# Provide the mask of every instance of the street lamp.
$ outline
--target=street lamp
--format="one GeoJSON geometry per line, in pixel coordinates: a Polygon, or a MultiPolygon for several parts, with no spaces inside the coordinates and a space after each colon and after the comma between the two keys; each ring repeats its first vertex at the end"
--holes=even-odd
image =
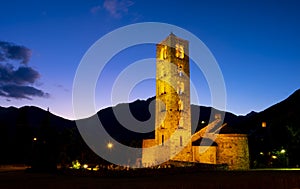
{"type": "Polygon", "coordinates": [[[109,142],[107,145],[108,150],[109,149],[112,149],[113,147],[113,143],[109,142]]]}

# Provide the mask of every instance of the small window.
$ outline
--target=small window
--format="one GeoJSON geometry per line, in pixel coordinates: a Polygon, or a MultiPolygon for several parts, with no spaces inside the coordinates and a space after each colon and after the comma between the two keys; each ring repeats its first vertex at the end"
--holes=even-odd
{"type": "Polygon", "coordinates": [[[183,118],[181,117],[178,124],[178,129],[183,129],[183,118]]]}
{"type": "Polygon", "coordinates": [[[160,59],[163,60],[167,58],[167,46],[165,46],[161,48],[160,55],[160,59]]]}
{"type": "Polygon", "coordinates": [[[179,76],[182,77],[183,75],[182,71],[180,69],[179,74],[179,76]]]}
{"type": "Polygon", "coordinates": [[[176,44],[175,48],[176,46],[176,55],[175,53],[176,57],[177,57],[181,59],[185,58],[184,57],[184,49],[183,45],[176,44]]]}
{"type": "Polygon", "coordinates": [[[182,136],[180,136],[180,146],[183,146],[182,141],[182,136]]]}
{"type": "Polygon", "coordinates": [[[178,80],[177,85],[178,85],[177,88],[177,93],[180,94],[178,95],[183,94],[184,90],[184,83],[183,82],[179,82],[178,80]]]}
{"type": "Polygon", "coordinates": [[[180,87],[183,94],[184,91],[184,83],[182,81],[180,87]]]}
{"type": "Polygon", "coordinates": [[[179,111],[183,111],[183,103],[181,99],[178,101],[178,109],[179,111]]]}
{"type": "Polygon", "coordinates": [[[178,65],[178,73],[181,78],[183,75],[183,70],[182,65],[178,65]]]}

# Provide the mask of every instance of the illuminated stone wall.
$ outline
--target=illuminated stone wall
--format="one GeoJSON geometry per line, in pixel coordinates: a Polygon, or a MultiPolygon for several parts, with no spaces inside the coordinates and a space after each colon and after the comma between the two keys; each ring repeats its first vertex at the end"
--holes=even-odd
{"type": "Polygon", "coordinates": [[[174,160],[188,161],[192,161],[191,150],[191,143],[189,139],[191,135],[191,126],[190,103],[190,78],[188,50],[188,41],[178,38],[174,34],[170,34],[166,39],[157,45],[156,52],[157,61],[156,68],[156,79],[157,77],[156,86],[156,126],[155,139],[157,144],[164,146],[166,155],[167,156],[174,160]],[[182,146],[186,145],[186,147],[181,150],[182,146]],[[177,155],[178,151],[183,151],[177,155]],[[181,47],[181,49],[177,48],[181,47]]]}
{"type": "Polygon", "coordinates": [[[193,146],[193,153],[194,161],[197,162],[211,164],[216,164],[216,160],[217,148],[216,146],[193,146]]]}
{"type": "MultiPolygon", "coordinates": [[[[190,72],[188,51],[189,53],[188,41],[182,39],[177,37],[171,33],[168,37],[157,45],[156,52],[156,56],[157,60],[156,65],[156,91],[155,136],[155,144],[164,150],[159,150],[159,154],[155,158],[160,158],[160,156],[174,160],[185,161],[192,161],[192,145],[190,140],[191,134],[191,124],[190,101],[190,72]]],[[[152,159],[147,157],[146,158],[147,149],[143,153],[143,162],[148,163],[147,159],[152,159]]],[[[143,145],[147,145],[145,142],[143,145]]]]}
{"type": "Polygon", "coordinates": [[[148,140],[143,140],[143,144],[142,157],[142,163],[143,167],[149,167],[153,166],[155,162],[155,158],[156,154],[154,150],[151,147],[155,146],[156,144],[154,139],[146,139],[148,140]]]}
{"type": "Polygon", "coordinates": [[[234,170],[242,169],[246,170],[249,169],[249,155],[248,142],[247,135],[243,134],[219,134],[215,142],[218,144],[217,149],[217,164],[227,164],[229,168],[229,169],[234,170]]]}

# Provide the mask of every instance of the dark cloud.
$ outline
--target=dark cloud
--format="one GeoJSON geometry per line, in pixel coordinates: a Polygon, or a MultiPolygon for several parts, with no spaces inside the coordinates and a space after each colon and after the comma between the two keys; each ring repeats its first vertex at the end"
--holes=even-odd
{"type": "Polygon", "coordinates": [[[44,93],[43,91],[30,86],[11,85],[10,85],[2,85],[4,86],[0,86],[0,94],[1,96],[17,98],[19,99],[22,98],[31,99],[30,97],[34,96],[41,97],[48,97],[49,95],[48,93],[44,93]]]}
{"type": "Polygon", "coordinates": [[[0,41],[0,61],[4,61],[15,60],[20,61],[21,64],[27,64],[30,59],[32,53],[31,50],[26,47],[13,44],[8,42],[0,41]]]}
{"type": "Polygon", "coordinates": [[[0,63],[0,83],[12,83],[24,85],[25,84],[33,84],[40,76],[40,75],[37,71],[30,67],[26,67],[22,66],[18,68],[15,71],[13,65],[9,64],[1,65],[0,63]]]}
{"type": "Polygon", "coordinates": [[[40,74],[35,70],[30,67],[20,67],[14,72],[14,76],[13,78],[15,83],[22,84],[30,83],[33,84],[40,76],[40,74]]]}
{"type": "Polygon", "coordinates": [[[14,43],[4,42],[0,41],[0,96],[9,98],[24,99],[31,99],[31,97],[47,97],[50,95],[32,86],[37,82],[40,77],[40,73],[28,65],[31,55],[31,50],[26,47],[13,44],[14,43]],[[12,61],[15,63],[18,62],[20,66],[14,67],[12,61]]]}

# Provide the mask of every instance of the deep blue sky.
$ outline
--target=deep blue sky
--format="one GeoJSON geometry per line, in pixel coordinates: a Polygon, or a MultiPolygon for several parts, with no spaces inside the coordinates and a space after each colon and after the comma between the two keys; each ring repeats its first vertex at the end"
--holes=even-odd
{"type": "MultiPolygon", "coordinates": [[[[162,22],[172,24],[188,30],[202,40],[214,55],[223,73],[227,92],[227,110],[236,114],[246,114],[252,111],[260,111],[284,99],[300,87],[300,18],[300,1],[273,1],[269,0],[257,1],[196,1],[192,0],[178,1],[150,1],[108,0],[104,1],[94,0],[61,1],[51,0],[36,1],[6,0],[1,2],[0,11],[0,63],[1,67],[0,84],[0,98],[1,106],[13,106],[34,105],[45,109],[49,107],[52,112],[66,118],[73,118],[72,109],[72,85],[77,67],[82,57],[91,45],[102,36],[119,27],[140,22],[162,22]],[[24,58],[31,58],[24,63],[24,58]],[[6,49],[11,49],[10,55],[6,49]],[[4,73],[9,75],[4,78],[4,73]]],[[[106,68],[104,75],[108,88],[120,71],[128,65],[141,58],[155,58],[155,47],[150,45],[140,46],[129,49],[111,60],[111,65],[106,68]]],[[[145,99],[155,95],[154,81],[146,81],[136,86],[130,95],[130,101],[138,98],[145,99]]],[[[200,104],[210,105],[209,90],[201,73],[196,70],[191,70],[193,81],[199,81],[200,104]]],[[[101,102],[102,90],[106,90],[105,86],[98,86],[96,92],[96,101],[98,109],[109,106],[109,102],[101,102]]]]}

